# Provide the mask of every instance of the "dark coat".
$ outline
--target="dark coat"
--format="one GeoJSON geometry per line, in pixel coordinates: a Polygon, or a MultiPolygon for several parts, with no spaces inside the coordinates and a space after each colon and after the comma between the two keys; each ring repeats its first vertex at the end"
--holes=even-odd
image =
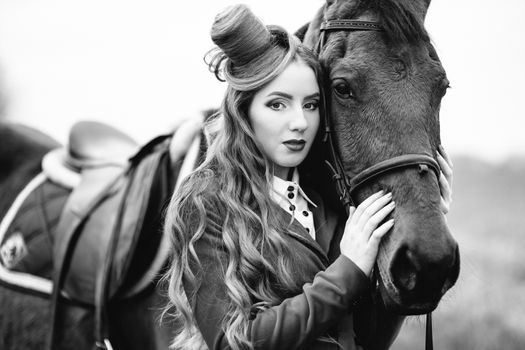
{"type": "MultiPolygon", "coordinates": [[[[301,277],[304,282],[302,292],[294,296],[283,297],[282,302],[278,305],[259,311],[249,325],[249,338],[253,343],[255,349],[287,350],[294,349],[310,349],[314,350],[335,349],[353,350],[358,348],[355,343],[351,309],[368,288],[368,278],[351,260],[340,254],[339,244],[345,221],[338,222],[336,215],[327,209],[319,195],[305,188],[305,193],[317,204],[317,208],[309,208],[313,213],[316,232],[316,241],[311,237],[303,226],[296,220],[292,223],[292,229],[285,238],[298,263],[293,274],[301,277]],[[340,347],[334,343],[317,339],[328,335],[339,343],[340,347]]],[[[231,349],[221,328],[221,321],[226,312],[229,301],[222,267],[227,265],[226,249],[221,238],[221,230],[223,219],[219,203],[207,208],[208,220],[203,236],[195,243],[195,249],[201,263],[202,269],[192,271],[199,277],[200,287],[196,291],[185,285],[186,293],[190,298],[190,302],[199,329],[210,350],[231,349]]],[[[282,219],[285,224],[290,223],[290,215],[282,210],[282,219]]],[[[211,190],[203,195],[213,199],[216,192],[211,190]]],[[[272,252],[268,252],[266,258],[271,262],[276,261],[271,256],[272,252]]]]}

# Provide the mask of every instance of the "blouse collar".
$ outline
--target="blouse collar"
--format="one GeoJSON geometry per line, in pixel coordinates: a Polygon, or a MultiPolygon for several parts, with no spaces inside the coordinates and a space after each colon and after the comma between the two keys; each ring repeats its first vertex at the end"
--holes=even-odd
{"type": "Polygon", "coordinates": [[[296,196],[300,196],[304,198],[307,202],[315,208],[318,206],[308,197],[299,184],[299,171],[295,167],[291,181],[284,180],[276,176],[273,176],[272,193],[274,200],[279,203],[284,199],[289,202],[289,199],[292,199],[296,196]],[[293,198],[290,197],[293,193],[293,198]]]}

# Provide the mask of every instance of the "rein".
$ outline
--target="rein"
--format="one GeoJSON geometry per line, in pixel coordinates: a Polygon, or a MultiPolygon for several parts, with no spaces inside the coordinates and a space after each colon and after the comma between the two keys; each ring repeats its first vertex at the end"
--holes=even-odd
{"type": "MultiPolygon", "coordinates": [[[[429,171],[429,167],[435,174],[439,180],[440,174],[440,169],[438,164],[434,158],[427,154],[405,154],[388,159],[375,164],[350,177],[346,175],[341,159],[338,154],[334,144],[332,131],[329,116],[326,94],[323,100],[325,116],[324,115],[325,127],[323,141],[328,146],[329,160],[324,160],[330,170],[340,200],[347,214],[349,214],[351,206],[355,206],[356,201],[352,197],[356,190],[366,183],[384,174],[401,170],[407,168],[417,167],[421,175],[429,171]]],[[[329,33],[335,31],[385,31],[379,22],[339,19],[324,21],[320,27],[320,35],[316,50],[319,55],[326,44],[326,40],[329,33]]],[[[425,350],[433,350],[432,320],[431,313],[426,314],[426,331],[425,350]]]]}

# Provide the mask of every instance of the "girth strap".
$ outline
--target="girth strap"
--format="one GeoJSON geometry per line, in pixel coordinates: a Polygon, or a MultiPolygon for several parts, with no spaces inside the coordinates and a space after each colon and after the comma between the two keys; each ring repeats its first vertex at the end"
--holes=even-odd
{"type": "Polygon", "coordinates": [[[51,301],[51,328],[48,345],[47,349],[51,350],[55,348],[57,335],[60,301],[62,288],[68,269],[77,238],[80,232],[78,228],[86,218],[86,213],[90,212],[104,199],[119,180],[119,176],[122,170],[114,167],[109,167],[101,171],[85,172],[83,181],[91,181],[90,177],[93,176],[104,179],[104,181],[96,181],[97,188],[89,187],[84,191],[78,191],[73,193],[67,202],[83,204],[82,208],[75,207],[70,211],[63,214],[58,225],[57,231],[63,233],[55,248],[54,261],[53,291],[51,301]],[[82,201],[78,200],[80,197],[82,201]]]}

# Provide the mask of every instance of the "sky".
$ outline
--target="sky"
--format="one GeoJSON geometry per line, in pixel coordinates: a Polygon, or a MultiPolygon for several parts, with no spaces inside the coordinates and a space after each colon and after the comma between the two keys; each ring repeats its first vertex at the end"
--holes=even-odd
{"type": "MultiPolygon", "coordinates": [[[[47,132],[62,142],[67,142],[67,131],[75,121],[90,119],[103,121],[120,128],[141,142],[167,131],[178,120],[196,115],[199,111],[219,105],[225,88],[208,70],[203,61],[204,54],[213,46],[208,34],[214,16],[225,7],[239,2],[230,0],[191,1],[159,0],[0,0],[0,86],[7,100],[5,115],[10,120],[25,123],[47,132]]],[[[501,0],[497,2],[485,0],[432,0],[426,19],[426,26],[445,68],[452,87],[442,101],[441,116],[442,143],[452,155],[467,154],[489,161],[502,161],[515,156],[525,157],[525,108],[523,103],[525,75],[525,2],[521,0],[501,0]]],[[[266,24],[279,24],[292,32],[308,21],[323,4],[323,0],[244,0],[266,24]]]]}

